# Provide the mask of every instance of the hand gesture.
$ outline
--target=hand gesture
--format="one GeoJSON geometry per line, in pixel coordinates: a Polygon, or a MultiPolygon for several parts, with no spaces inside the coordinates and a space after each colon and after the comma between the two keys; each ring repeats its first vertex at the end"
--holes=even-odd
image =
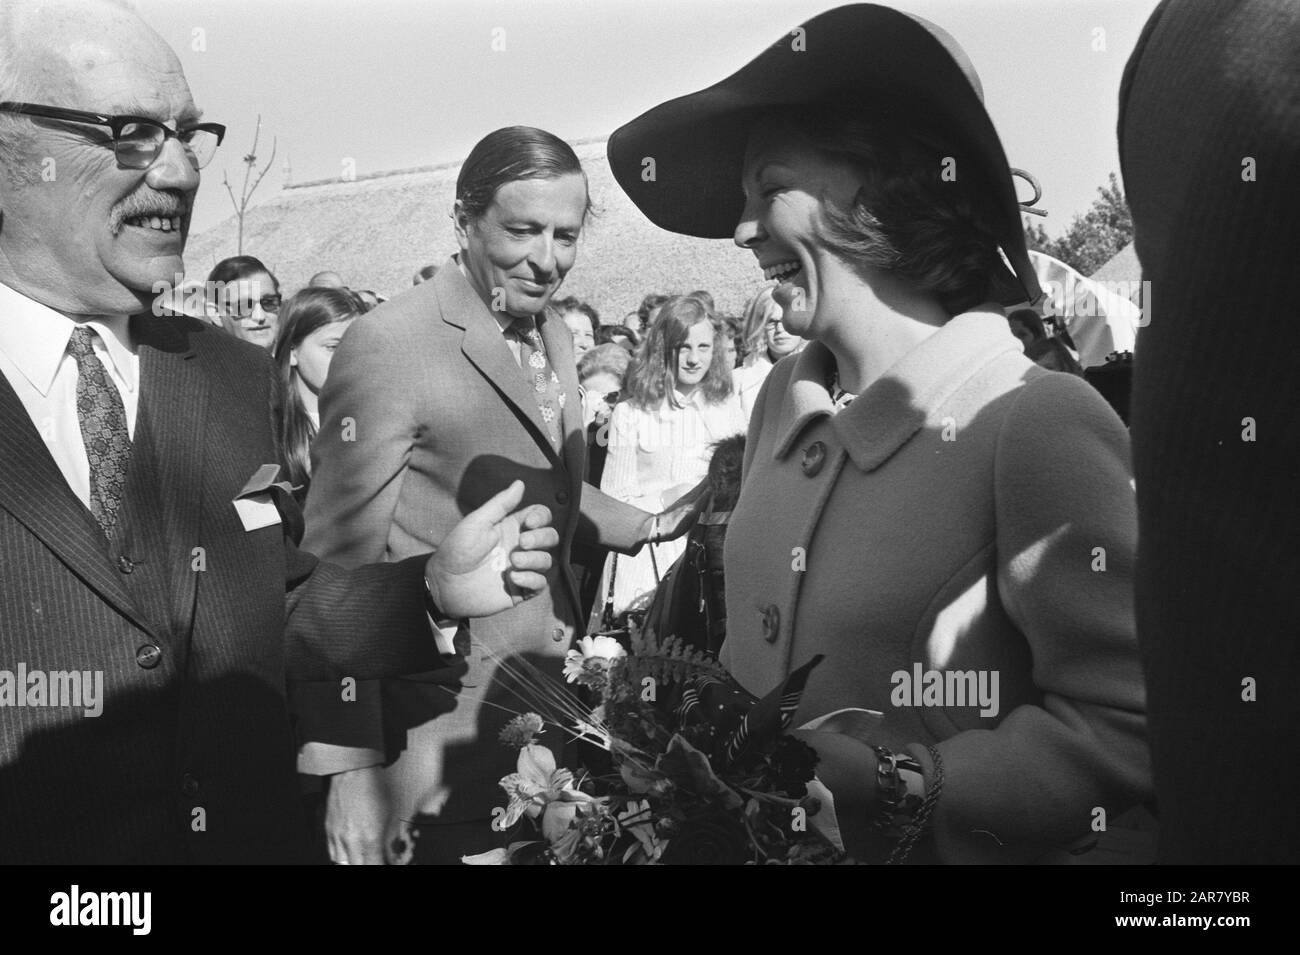
{"type": "Polygon", "coordinates": [[[546,587],[546,574],[553,563],[549,550],[559,545],[559,533],[550,525],[551,513],[545,506],[535,505],[517,510],[524,494],[524,484],[517,480],[459,522],[437,548],[426,566],[426,577],[433,600],[442,614],[454,618],[487,616],[512,607],[546,587]]]}
{"type": "Polygon", "coordinates": [[[710,497],[707,477],[689,490],[670,505],[658,515],[647,517],[643,524],[642,541],[653,542],[673,540],[687,533],[694,525],[705,508],[710,497]]]}

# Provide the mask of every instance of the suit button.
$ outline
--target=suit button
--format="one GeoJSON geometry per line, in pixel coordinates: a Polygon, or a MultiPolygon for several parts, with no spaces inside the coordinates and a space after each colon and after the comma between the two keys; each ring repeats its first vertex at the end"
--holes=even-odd
{"type": "Polygon", "coordinates": [[[192,775],[187,773],[182,777],[181,788],[181,792],[184,796],[193,798],[198,795],[200,788],[199,781],[192,775]]]}
{"type": "Polygon", "coordinates": [[[136,658],[138,664],[141,668],[148,669],[153,669],[161,662],[162,656],[162,650],[157,645],[147,644],[138,648],[136,658]]]}
{"type": "Polygon", "coordinates": [[[134,569],[135,563],[125,555],[118,558],[117,566],[121,573],[126,574],[131,574],[134,569]]]}
{"type": "Polygon", "coordinates": [[[565,637],[565,630],[561,627],[554,627],[551,635],[554,642],[562,642],[565,637]]]}
{"type": "Polygon", "coordinates": [[[761,610],[763,637],[769,643],[775,643],[778,638],[780,630],[780,611],[776,605],[769,605],[761,610]]]}
{"type": "Polygon", "coordinates": [[[568,504],[569,498],[569,493],[565,490],[561,490],[556,493],[555,498],[556,502],[562,505],[568,504]]]}
{"type": "Polygon", "coordinates": [[[823,467],[826,456],[826,445],[820,441],[816,441],[805,449],[801,465],[804,474],[809,477],[817,475],[823,467]]]}

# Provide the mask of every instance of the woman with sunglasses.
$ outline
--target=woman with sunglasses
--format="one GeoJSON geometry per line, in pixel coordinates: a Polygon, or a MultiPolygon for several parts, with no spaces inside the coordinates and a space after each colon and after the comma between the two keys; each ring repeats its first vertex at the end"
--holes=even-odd
{"type": "Polygon", "coordinates": [[[773,300],[773,287],[765,286],[748,301],[742,317],[742,330],[744,337],[744,356],[742,365],[733,372],[733,380],[747,419],[752,413],[754,402],[763,383],[775,364],[783,358],[797,351],[804,343],[802,339],[788,332],[783,324],[781,307],[773,300]]]}
{"type": "Polygon", "coordinates": [[[225,259],[218,263],[208,276],[206,289],[209,300],[219,316],[222,327],[235,336],[269,350],[275,342],[279,324],[279,313],[282,303],[278,281],[260,260],[252,256],[241,255],[225,259]]]}
{"type": "Polygon", "coordinates": [[[882,6],[859,4],[826,12],[787,34],[739,72],[709,89],[660,105],[616,132],[609,141],[610,165],[621,186],[653,222],[684,235],[731,239],[755,256],[789,331],[810,340],[799,354],[775,365],[755,402],[725,554],[728,627],[722,660],[746,688],[761,693],[819,653],[795,720],[820,757],[817,773],[833,794],[840,829],[853,856],[877,861],[1060,862],[1101,840],[1098,862],[1108,858],[1109,822],[1153,792],[1133,607],[1136,519],[1126,429],[1101,397],[1080,379],[1035,367],[1012,335],[1000,306],[1036,299],[1011,173],[970,62],[952,38],[932,24],[882,6]],[[675,174],[647,184],[639,175],[646,155],[675,174]]]}

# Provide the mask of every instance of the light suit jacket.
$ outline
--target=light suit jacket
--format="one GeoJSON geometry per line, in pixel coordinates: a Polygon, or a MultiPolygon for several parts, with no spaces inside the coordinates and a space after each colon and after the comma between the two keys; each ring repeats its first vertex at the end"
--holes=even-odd
{"type": "MultiPolygon", "coordinates": [[[[475,621],[459,634],[451,666],[428,682],[386,681],[383,693],[388,732],[407,730],[404,754],[389,771],[398,810],[406,819],[421,813],[449,823],[486,818],[503,797],[496,782],[514,768],[513,755],[496,741],[496,733],[512,713],[531,709],[515,695],[496,658],[524,659],[556,678],[580,617],[578,592],[568,561],[573,538],[624,552],[634,551],[644,513],[583,484],[585,437],[571,336],[563,322],[538,318],[546,351],[567,398],[561,411],[562,449],[552,448],[533,392],[492,315],[452,258],[433,277],[355,321],[336,352],[321,399],[320,431],[313,448],[313,479],[306,506],[307,545],[343,565],[396,560],[427,551],[464,516],[518,478],[526,485],[524,503],[549,506],[561,538],[546,591],[502,614],[475,621]]],[[[373,687],[362,687],[356,703],[317,701],[302,708],[303,741],[381,748],[373,687]]]]}

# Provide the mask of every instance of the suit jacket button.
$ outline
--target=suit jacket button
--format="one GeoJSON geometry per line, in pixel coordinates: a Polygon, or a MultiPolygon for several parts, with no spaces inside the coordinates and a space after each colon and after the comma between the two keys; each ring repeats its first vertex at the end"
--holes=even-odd
{"type": "Polygon", "coordinates": [[[562,505],[568,504],[569,498],[569,493],[565,490],[558,490],[555,496],[556,502],[562,505]]]}
{"type": "Polygon", "coordinates": [[[565,632],[563,627],[554,627],[551,635],[554,642],[562,642],[565,637],[565,632]]]}
{"type": "Polygon", "coordinates": [[[826,456],[826,445],[820,441],[815,441],[804,452],[801,467],[804,474],[809,477],[817,475],[823,467],[826,456]]]}
{"type": "Polygon", "coordinates": [[[161,662],[162,656],[162,651],[160,647],[150,644],[145,644],[138,648],[136,656],[137,663],[141,668],[148,669],[153,669],[161,662]]]}
{"type": "Polygon", "coordinates": [[[187,773],[182,777],[181,788],[181,792],[184,796],[192,798],[198,795],[200,788],[199,782],[196,777],[187,773]]]}
{"type": "Polygon", "coordinates": [[[118,568],[122,574],[130,574],[133,572],[135,564],[131,559],[126,556],[120,556],[117,563],[118,568]]]}
{"type": "Polygon", "coordinates": [[[761,610],[763,637],[769,643],[775,643],[779,636],[780,628],[780,611],[776,605],[769,605],[761,610]]]}

